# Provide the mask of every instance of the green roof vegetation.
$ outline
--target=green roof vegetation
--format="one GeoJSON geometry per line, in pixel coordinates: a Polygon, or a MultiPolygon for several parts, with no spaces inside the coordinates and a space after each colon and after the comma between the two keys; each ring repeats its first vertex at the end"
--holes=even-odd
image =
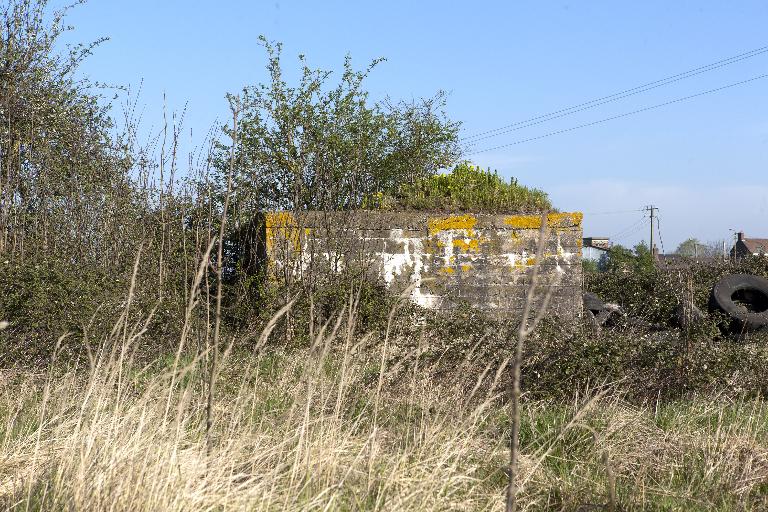
{"type": "Polygon", "coordinates": [[[498,171],[485,170],[465,160],[454,167],[450,173],[432,175],[418,178],[411,183],[401,184],[394,196],[383,193],[373,194],[365,202],[363,207],[377,209],[402,209],[452,211],[535,213],[553,209],[546,193],[541,190],[520,185],[514,177],[507,181],[498,175],[498,171]]]}

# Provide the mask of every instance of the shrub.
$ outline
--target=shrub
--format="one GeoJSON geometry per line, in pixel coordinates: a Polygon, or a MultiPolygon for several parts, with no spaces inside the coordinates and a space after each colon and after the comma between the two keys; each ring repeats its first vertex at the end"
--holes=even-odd
{"type": "Polygon", "coordinates": [[[605,384],[616,385],[630,398],[640,401],[661,397],[683,397],[698,393],[714,393],[726,396],[768,396],[768,347],[763,343],[740,343],[730,339],[714,340],[706,336],[687,336],[679,331],[652,332],[633,328],[605,330],[599,333],[584,329],[550,323],[529,342],[524,371],[524,388],[533,396],[545,398],[560,398],[569,396],[576,389],[605,384]]]}
{"type": "MultiPolygon", "coordinates": [[[[376,342],[384,335],[391,310],[396,306],[400,312],[394,322],[394,329],[413,331],[413,314],[421,308],[406,300],[399,302],[397,296],[388,291],[384,284],[370,279],[356,271],[348,269],[338,274],[318,277],[312,282],[299,282],[292,285],[266,279],[255,278],[250,293],[254,298],[254,302],[239,301],[233,296],[225,316],[228,325],[237,331],[258,332],[288,301],[295,301],[290,310],[276,325],[272,339],[277,343],[286,343],[292,346],[305,346],[311,342],[312,336],[327,323],[330,330],[338,317],[348,314],[350,300],[354,301],[355,332],[362,334],[369,333],[376,342]]],[[[238,293],[230,289],[231,296],[238,293]]]]}
{"type": "Polygon", "coordinates": [[[124,309],[130,313],[129,321],[138,325],[152,312],[150,320],[146,325],[147,334],[151,336],[151,345],[136,347],[141,358],[154,357],[176,345],[183,320],[183,297],[176,297],[171,286],[164,286],[164,297],[159,299],[155,262],[141,262],[133,292],[130,308],[126,309],[131,276],[125,272],[116,273],[114,269],[86,263],[69,263],[57,258],[48,260],[34,259],[20,261],[6,260],[0,264],[0,320],[9,321],[9,328],[0,332],[0,364],[20,364],[31,366],[49,362],[59,337],[68,334],[61,346],[65,357],[85,357],[84,344],[75,340],[98,339],[107,334],[97,330],[111,324],[124,309]]]}
{"type": "Polygon", "coordinates": [[[227,186],[233,148],[235,161],[233,182],[236,192],[231,198],[231,213],[274,209],[297,210],[341,210],[358,208],[365,195],[393,191],[403,182],[433,173],[454,163],[460,152],[458,140],[459,123],[450,120],[444,113],[446,95],[440,91],[433,97],[411,102],[371,101],[365,87],[366,76],[383,60],[377,59],[362,71],[355,69],[349,56],[345,58],[342,72],[337,83],[331,83],[332,73],[310,67],[305,56],[299,56],[300,78],[295,85],[287,81],[283,66],[281,43],[272,43],[262,36],[260,40],[267,52],[269,81],[244,88],[239,96],[229,96],[232,109],[240,113],[237,134],[227,127],[222,130],[238,143],[232,148],[222,145],[214,160],[218,193],[222,196],[227,186]]]}
{"type": "Polygon", "coordinates": [[[94,315],[101,314],[103,319],[112,316],[119,303],[117,289],[122,290],[122,283],[99,268],[71,265],[58,260],[18,263],[6,261],[0,265],[0,287],[3,291],[0,301],[0,317],[10,323],[10,327],[1,333],[4,347],[2,357],[7,361],[24,361],[31,363],[48,359],[55,345],[56,338],[67,332],[83,334],[94,315]]]}
{"type": "Polygon", "coordinates": [[[387,209],[395,208],[446,211],[503,212],[536,213],[553,208],[545,192],[537,189],[533,189],[520,185],[514,177],[507,183],[496,171],[484,170],[467,162],[459,163],[449,174],[438,174],[419,178],[412,182],[401,185],[393,198],[381,194],[369,197],[364,206],[387,209]]]}
{"type": "Polygon", "coordinates": [[[617,265],[604,272],[585,273],[585,290],[593,292],[605,301],[620,304],[628,315],[641,317],[652,322],[669,322],[673,319],[676,307],[685,300],[691,300],[702,311],[707,311],[712,288],[717,281],[727,274],[752,274],[768,278],[768,258],[754,257],[736,261],[700,263],[691,262],[688,267],[675,270],[670,270],[654,266],[638,265],[627,266],[617,265]]]}

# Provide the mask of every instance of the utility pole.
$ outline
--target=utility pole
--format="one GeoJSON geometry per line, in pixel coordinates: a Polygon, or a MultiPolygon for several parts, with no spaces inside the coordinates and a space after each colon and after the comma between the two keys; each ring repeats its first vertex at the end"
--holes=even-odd
{"type": "Polygon", "coordinates": [[[650,212],[650,247],[648,247],[653,255],[654,247],[653,235],[654,225],[654,215],[658,208],[652,205],[648,205],[650,206],[646,206],[644,210],[650,212]]]}

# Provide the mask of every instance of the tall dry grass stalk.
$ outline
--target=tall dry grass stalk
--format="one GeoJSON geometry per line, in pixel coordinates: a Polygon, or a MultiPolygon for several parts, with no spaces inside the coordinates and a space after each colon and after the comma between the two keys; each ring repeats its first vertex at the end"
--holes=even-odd
{"type": "MultiPolygon", "coordinates": [[[[119,324],[94,352],[93,363],[86,368],[53,364],[48,375],[3,372],[0,379],[0,508],[10,510],[113,510],[117,511],[260,510],[503,510],[507,478],[509,413],[498,405],[498,388],[487,384],[499,376],[486,371],[471,394],[448,379],[441,381],[418,369],[416,353],[409,362],[414,366],[403,372],[356,330],[356,296],[352,294],[348,307],[320,326],[310,347],[290,350],[269,344],[269,331],[259,337],[257,348],[247,353],[234,351],[220,360],[219,383],[210,431],[206,422],[205,354],[184,349],[180,356],[141,367],[128,355],[141,339],[145,322],[122,315],[119,324]]],[[[744,501],[752,511],[768,504],[763,484],[768,480],[768,409],[762,401],[718,403],[706,397],[683,403],[660,404],[658,410],[628,405],[607,387],[599,392],[581,391],[571,403],[528,401],[520,410],[519,432],[525,432],[518,456],[517,507],[521,510],[573,510],[605,501],[606,491],[626,510],[735,510],[744,501]]],[[[405,345],[393,336],[386,351],[393,354],[405,345]]],[[[207,336],[204,330],[188,329],[189,337],[207,336]]]]}
{"type": "MultiPolygon", "coordinates": [[[[548,211],[541,215],[535,263],[532,272],[531,281],[526,296],[515,342],[510,383],[511,393],[511,424],[509,474],[505,503],[505,512],[513,512],[517,511],[518,473],[519,442],[521,417],[520,410],[521,386],[521,371],[524,345],[526,340],[533,332],[546,313],[550,301],[557,282],[551,284],[547,289],[532,319],[531,314],[537,297],[541,266],[549,234],[548,211]]],[[[561,275],[557,274],[557,280],[561,275]]]]}
{"type": "Polygon", "coordinates": [[[223,208],[220,220],[216,269],[216,302],[213,346],[213,350],[209,370],[207,393],[206,420],[206,437],[208,444],[208,451],[211,452],[211,432],[213,424],[213,403],[215,399],[215,388],[218,371],[220,342],[222,319],[223,276],[224,270],[224,240],[226,233],[230,198],[232,191],[232,181],[235,165],[235,154],[238,142],[238,122],[239,108],[237,100],[231,101],[232,109],[232,145],[230,153],[229,169],[227,175],[227,182],[223,208]]]}
{"type": "MultiPolygon", "coordinates": [[[[311,348],[288,357],[278,352],[253,354],[254,361],[222,362],[222,396],[212,413],[196,373],[204,371],[203,356],[178,358],[167,365],[135,367],[131,358],[113,357],[103,350],[88,372],[53,365],[46,379],[29,376],[16,381],[18,401],[8,400],[3,404],[2,461],[0,465],[0,504],[13,510],[46,510],[50,509],[105,510],[276,509],[370,508],[379,510],[435,508],[449,496],[471,508],[488,508],[494,497],[474,490],[472,433],[477,424],[446,426],[445,410],[435,418],[413,416],[418,429],[401,442],[396,439],[400,425],[374,420],[376,406],[386,393],[382,386],[364,387],[381,354],[364,352],[355,336],[355,305],[351,306],[321,328],[311,348]],[[216,417],[212,423],[205,420],[210,412],[216,417]]],[[[122,324],[103,345],[119,347],[117,353],[127,353],[143,334],[142,329],[126,329],[122,324]]],[[[445,400],[444,392],[419,382],[421,392],[409,405],[409,410],[424,410],[445,400]]],[[[383,369],[376,379],[384,383],[389,377],[383,369]]]]}

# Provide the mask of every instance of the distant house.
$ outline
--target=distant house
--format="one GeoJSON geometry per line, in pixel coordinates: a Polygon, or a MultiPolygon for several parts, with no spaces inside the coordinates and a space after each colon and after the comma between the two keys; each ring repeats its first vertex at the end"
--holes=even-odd
{"type": "Polygon", "coordinates": [[[585,260],[596,261],[594,262],[600,261],[601,257],[607,253],[610,247],[610,239],[607,237],[588,237],[582,239],[582,259],[585,260]]]}
{"type": "Polygon", "coordinates": [[[736,243],[731,251],[731,258],[742,258],[750,256],[764,256],[768,255],[768,239],[764,238],[747,238],[744,232],[738,232],[736,243]]]}

